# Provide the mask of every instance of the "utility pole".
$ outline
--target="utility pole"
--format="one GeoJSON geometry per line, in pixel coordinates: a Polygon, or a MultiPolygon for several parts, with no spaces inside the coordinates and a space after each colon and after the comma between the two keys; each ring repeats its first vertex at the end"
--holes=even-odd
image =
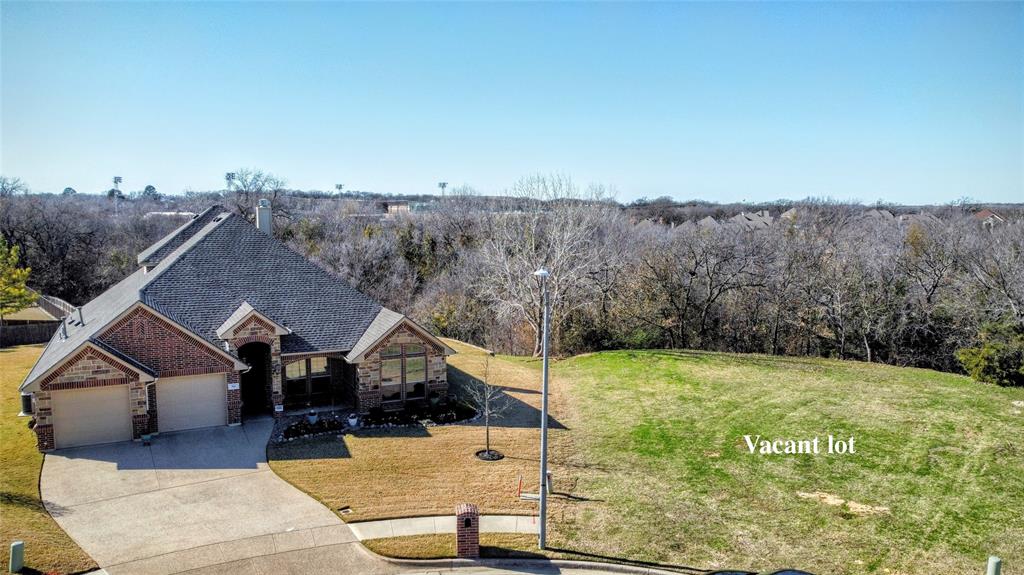
{"type": "Polygon", "coordinates": [[[542,399],[541,422],[540,471],[539,494],[539,548],[543,550],[546,546],[546,526],[548,483],[547,437],[548,433],[548,394],[549,372],[549,304],[546,283],[549,273],[543,266],[533,274],[540,279],[541,287],[543,312],[542,341],[543,354],[542,365],[542,399]]]}

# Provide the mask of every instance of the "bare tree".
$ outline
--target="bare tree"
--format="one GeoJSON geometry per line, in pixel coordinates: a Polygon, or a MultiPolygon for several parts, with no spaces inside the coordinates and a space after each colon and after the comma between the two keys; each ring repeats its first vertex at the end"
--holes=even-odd
{"type": "Polygon", "coordinates": [[[478,453],[478,457],[485,460],[495,460],[503,458],[501,454],[491,449],[490,444],[490,431],[491,419],[502,418],[511,406],[510,398],[505,392],[503,387],[491,384],[489,379],[490,373],[490,363],[495,353],[488,350],[485,360],[484,376],[482,380],[472,379],[464,390],[466,398],[483,418],[485,431],[485,448],[482,453],[478,453]]]}
{"type": "Polygon", "coordinates": [[[521,180],[508,192],[511,197],[533,205],[531,210],[488,214],[481,249],[478,290],[482,297],[493,306],[499,318],[517,318],[526,322],[533,333],[533,356],[540,355],[542,311],[540,286],[532,273],[543,266],[550,272],[547,283],[556,342],[559,341],[560,321],[570,313],[589,304],[598,291],[600,282],[605,276],[598,271],[616,263],[605,258],[611,253],[603,249],[601,228],[607,219],[613,216],[602,198],[581,196],[569,178],[557,176],[535,176],[521,180]]]}
{"type": "Polygon", "coordinates": [[[10,197],[15,195],[28,193],[29,189],[26,183],[21,179],[16,177],[0,176],[0,197],[10,197]]]}
{"type": "Polygon", "coordinates": [[[234,172],[229,172],[225,174],[228,191],[231,196],[235,210],[244,217],[251,221],[255,220],[255,209],[259,199],[270,199],[272,206],[274,219],[288,216],[288,210],[281,200],[285,191],[285,180],[263,170],[252,168],[241,168],[234,172]]]}

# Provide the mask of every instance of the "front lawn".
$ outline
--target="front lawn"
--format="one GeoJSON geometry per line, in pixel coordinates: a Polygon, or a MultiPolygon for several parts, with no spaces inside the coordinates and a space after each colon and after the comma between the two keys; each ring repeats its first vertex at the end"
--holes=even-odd
{"type": "Polygon", "coordinates": [[[74,573],[97,567],[95,562],[77,546],[52,519],[41,504],[38,484],[43,457],[36,449],[35,434],[27,427],[28,417],[17,417],[20,410],[20,395],[18,388],[41,352],[43,346],[21,346],[0,349],[0,561],[5,572],[9,561],[9,543],[14,540],[24,540],[26,548],[26,567],[40,572],[74,573]]]}
{"type": "MultiPolygon", "coordinates": [[[[492,381],[507,386],[515,404],[512,413],[492,425],[492,447],[505,453],[505,459],[495,462],[482,462],[473,454],[484,447],[484,428],[478,423],[438,426],[369,430],[344,435],[343,441],[333,435],[268,446],[270,467],[280,476],[335,510],[346,508],[349,512],[341,515],[347,522],[400,517],[453,514],[456,503],[475,502],[485,514],[535,514],[536,504],[522,501],[517,497],[518,477],[524,474],[524,489],[536,491],[538,458],[537,430],[539,397],[536,372],[522,363],[497,359],[492,363],[492,381]]],[[[460,353],[452,358],[449,376],[454,385],[466,378],[465,373],[483,374],[483,356],[476,348],[449,341],[460,353]]]]}

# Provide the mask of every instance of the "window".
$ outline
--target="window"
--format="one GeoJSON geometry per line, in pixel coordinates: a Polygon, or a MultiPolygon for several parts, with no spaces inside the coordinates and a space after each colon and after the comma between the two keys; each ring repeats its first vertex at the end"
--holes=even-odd
{"type": "Polygon", "coordinates": [[[285,365],[284,374],[284,388],[286,405],[293,406],[318,404],[329,402],[331,398],[332,390],[328,359],[324,357],[315,357],[291,362],[285,365]]]}
{"type": "Polygon", "coordinates": [[[323,357],[315,357],[310,359],[310,374],[314,376],[327,373],[327,358],[323,357]]]}
{"type": "Polygon", "coordinates": [[[393,402],[411,399],[423,399],[426,394],[427,366],[426,347],[420,344],[412,344],[400,345],[387,345],[381,349],[381,390],[383,402],[393,402]]]}
{"type": "Polygon", "coordinates": [[[393,384],[397,384],[401,383],[402,367],[402,360],[400,359],[386,359],[381,362],[381,385],[393,384]]]}
{"type": "Polygon", "coordinates": [[[406,357],[406,388],[407,398],[423,398],[425,394],[426,370],[426,356],[420,356],[416,357],[406,357]]]}
{"type": "Polygon", "coordinates": [[[285,373],[286,379],[304,379],[306,375],[306,361],[301,360],[286,364],[285,373]]]}

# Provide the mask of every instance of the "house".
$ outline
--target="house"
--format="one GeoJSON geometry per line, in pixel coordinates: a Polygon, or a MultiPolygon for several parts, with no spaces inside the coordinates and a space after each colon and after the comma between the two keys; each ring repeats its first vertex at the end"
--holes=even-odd
{"type": "Polygon", "coordinates": [[[410,214],[410,204],[408,201],[400,200],[389,200],[381,203],[382,208],[388,218],[393,218],[410,214]]]}
{"type": "Polygon", "coordinates": [[[990,229],[1000,224],[1004,223],[1005,219],[1000,216],[991,210],[986,208],[979,211],[973,214],[973,217],[985,227],[990,229]]]}
{"type": "Polygon", "coordinates": [[[886,223],[894,222],[896,218],[890,210],[882,209],[875,209],[873,208],[863,213],[864,218],[886,223]]]}
{"type": "Polygon", "coordinates": [[[447,395],[446,356],[455,352],[410,319],[384,307],[286,247],[270,235],[270,203],[262,200],[257,210],[257,226],[217,205],[203,212],[138,255],[138,270],[70,315],[60,325],[21,387],[24,405],[33,411],[39,450],[128,440],[165,432],[242,423],[248,417],[323,404],[346,404],[363,413],[377,408],[390,409],[447,395]]]}
{"type": "Polygon", "coordinates": [[[747,212],[741,212],[727,220],[728,223],[741,226],[749,230],[765,229],[771,227],[774,221],[768,210],[762,210],[753,213],[747,212]]]}

